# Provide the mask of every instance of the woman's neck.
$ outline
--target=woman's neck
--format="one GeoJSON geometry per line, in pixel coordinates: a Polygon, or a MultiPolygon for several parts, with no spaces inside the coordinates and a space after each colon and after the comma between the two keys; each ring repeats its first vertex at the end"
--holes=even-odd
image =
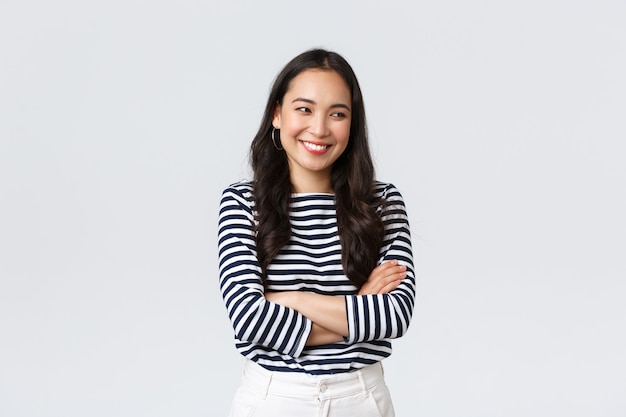
{"type": "Polygon", "coordinates": [[[291,177],[291,182],[293,187],[293,191],[297,193],[333,193],[330,179],[330,175],[326,176],[305,176],[307,177],[298,176],[297,178],[291,177]]]}

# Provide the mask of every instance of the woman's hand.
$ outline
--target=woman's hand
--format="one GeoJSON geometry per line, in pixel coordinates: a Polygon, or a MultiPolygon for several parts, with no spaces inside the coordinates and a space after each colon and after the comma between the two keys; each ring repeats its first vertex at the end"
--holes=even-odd
{"type": "Polygon", "coordinates": [[[361,288],[357,295],[374,294],[385,294],[395,289],[406,276],[406,265],[398,265],[398,260],[390,260],[392,261],[385,262],[373,269],[366,283],[361,288]]]}

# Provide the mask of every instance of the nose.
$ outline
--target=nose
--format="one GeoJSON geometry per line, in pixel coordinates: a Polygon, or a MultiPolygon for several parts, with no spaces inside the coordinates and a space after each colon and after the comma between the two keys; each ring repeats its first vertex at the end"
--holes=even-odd
{"type": "Polygon", "coordinates": [[[311,118],[311,123],[309,129],[310,133],[317,137],[325,137],[329,135],[328,123],[326,118],[323,114],[319,113],[311,118]]]}

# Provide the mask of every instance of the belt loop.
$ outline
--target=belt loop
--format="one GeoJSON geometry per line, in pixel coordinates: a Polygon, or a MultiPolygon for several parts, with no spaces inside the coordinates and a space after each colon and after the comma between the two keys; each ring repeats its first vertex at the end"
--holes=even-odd
{"type": "Polygon", "coordinates": [[[246,359],[244,366],[244,378],[248,379],[252,384],[263,400],[267,397],[272,379],[272,374],[270,371],[263,369],[260,365],[249,359],[246,359]]]}
{"type": "Polygon", "coordinates": [[[363,374],[364,373],[360,370],[356,372],[362,389],[363,394],[367,397],[369,393],[369,391],[366,382],[364,378],[363,374]]]}
{"type": "Polygon", "coordinates": [[[265,380],[264,383],[264,389],[262,393],[263,397],[261,398],[266,399],[268,394],[272,379],[272,375],[270,372],[267,376],[266,382],[265,380]]]}

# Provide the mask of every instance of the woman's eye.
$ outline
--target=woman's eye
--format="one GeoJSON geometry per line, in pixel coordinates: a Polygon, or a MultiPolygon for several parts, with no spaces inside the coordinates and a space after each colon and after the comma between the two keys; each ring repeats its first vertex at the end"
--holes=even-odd
{"type": "Polygon", "coordinates": [[[341,118],[345,118],[346,116],[346,114],[342,112],[334,112],[336,113],[332,113],[331,116],[341,118]]]}
{"type": "Polygon", "coordinates": [[[305,107],[298,107],[300,108],[296,108],[296,111],[307,113],[310,113],[311,112],[309,108],[305,107]]]}

